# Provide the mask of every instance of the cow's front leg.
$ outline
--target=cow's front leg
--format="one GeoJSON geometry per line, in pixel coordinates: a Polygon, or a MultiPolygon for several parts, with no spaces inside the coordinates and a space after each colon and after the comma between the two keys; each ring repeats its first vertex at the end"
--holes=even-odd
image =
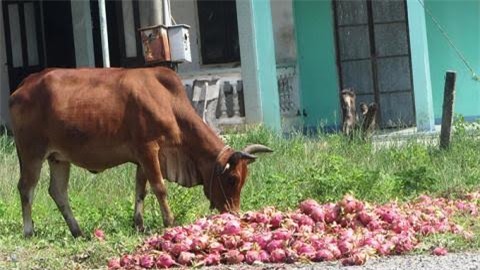
{"type": "Polygon", "coordinates": [[[162,177],[158,155],[159,149],[158,144],[154,143],[156,144],[151,144],[144,147],[138,152],[141,166],[150,185],[159,202],[165,227],[169,227],[173,225],[174,221],[173,215],[168,204],[167,199],[167,192],[163,177],[162,177]]]}
{"type": "Polygon", "coordinates": [[[134,223],[137,230],[143,232],[144,230],[143,212],[144,206],[144,200],[146,196],[146,185],[147,179],[144,172],[142,168],[139,164],[137,167],[136,176],[136,189],[135,200],[134,219],[134,223]]]}

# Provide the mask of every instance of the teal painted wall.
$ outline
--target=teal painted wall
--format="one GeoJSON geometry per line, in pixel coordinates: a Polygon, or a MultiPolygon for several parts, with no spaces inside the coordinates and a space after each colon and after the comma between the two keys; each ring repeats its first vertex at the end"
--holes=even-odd
{"type": "MultiPolygon", "coordinates": [[[[430,16],[426,13],[428,45],[429,49],[432,86],[435,119],[440,119],[442,115],[442,111],[444,84],[444,78],[446,70],[453,70],[457,71],[456,93],[454,109],[456,113],[460,113],[466,117],[480,116],[480,82],[472,80],[472,76],[450,46],[436,26],[430,16]]],[[[426,0],[426,6],[437,20],[444,28],[455,44],[471,64],[478,75],[480,72],[480,1],[464,0],[450,0],[448,1],[426,0]]]]}
{"type": "Polygon", "coordinates": [[[310,0],[293,0],[294,17],[297,45],[297,61],[299,69],[302,108],[305,109],[308,115],[305,120],[305,125],[317,127],[321,124],[328,126],[339,124],[341,117],[339,113],[339,90],[336,63],[336,57],[334,37],[332,2],[323,0],[314,1],[310,0]]]}

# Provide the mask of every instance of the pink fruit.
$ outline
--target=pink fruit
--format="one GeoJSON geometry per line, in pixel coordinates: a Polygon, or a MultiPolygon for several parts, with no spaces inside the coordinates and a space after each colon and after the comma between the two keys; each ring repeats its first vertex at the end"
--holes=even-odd
{"type": "Polygon", "coordinates": [[[224,228],[223,233],[229,235],[234,235],[239,234],[241,230],[240,225],[240,223],[236,220],[231,220],[226,223],[224,228]]]}
{"type": "Polygon", "coordinates": [[[272,236],[274,240],[287,240],[291,238],[292,237],[292,233],[288,230],[283,228],[281,228],[274,231],[273,230],[272,236]]]}
{"type": "Polygon", "coordinates": [[[340,251],[342,255],[347,255],[353,250],[354,246],[352,242],[347,240],[343,240],[345,241],[340,241],[338,244],[338,248],[340,251]]]}
{"type": "Polygon", "coordinates": [[[259,257],[261,261],[261,262],[265,263],[269,263],[270,261],[270,256],[267,251],[263,250],[260,250],[259,253],[259,257]]]}
{"type": "Polygon", "coordinates": [[[264,224],[268,224],[270,220],[268,216],[262,213],[258,213],[256,216],[256,220],[254,220],[258,223],[264,224]]]}
{"type": "Polygon", "coordinates": [[[365,211],[360,211],[357,215],[357,216],[361,223],[365,226],[371,222],[373,218],[372,217],[370,214],[365,211]]]}
{"type": "Polygon", "coordinates": [[[273,229],[280,227],[283,217],[284,216],[280,213],[276,213],[271,217],[270,221],[270,225],[271,225],[273,229]]]}
{"type": "Polygon", "coordinates": [[[238,264],[244,261],[244,255],[242,254],[237,250],[228,250],[227,252],[223,254],[225,263],[228,264],[238,264]]]}
{"type": "Polygon", "coordinates": [[[304,245],[300,247],[297,251],[299,256],[301,256],[305,257],[309,259],[313,259],[315,256],[315,250],[312,246],[308,244],[304,244],[304,245]]]}
{"type": "Polygon", "coordinates": [[[342,265],[347,266],[358,265],[364,265],[367,259],[367,255],[363,253],[356,253],[349,257],[341,260],[342,265]]]}
{"type": "Polygon", "coordinates": [[[220,262],[221,256],[217,253],[211,253],[207,255],[204,260],[205,265],[209,266],[214,265],[218,265],[220,262]]]}
{"type": "Polygon", "coordinates": [[[277,249],[283,248],[284,241],[282,240],[273,240],[269,242],[266,247],[266,250],[271,253],[272,252],[277,249]]]}
{"type": "Polygon", "coordinates": [[[120,260],[120,266],[128,266],[132,260],[132,256],[130,255],[123,255],[120,260]]]}
{"type": "Polygon", "coordinates": [[[190,249],[194,251],[200,251],[206,249],[206,248],[208,245],[208,241],[209,239],[207,235],[201,235],[201,236],[193,238],[190,247],[190,249]]]}
{"type": "Polygon", "coordinates": [[[253,242],[257,243],[262,249],[266,248],[267,244],[272,240],[272,234],[270,233],[260,233],[253,236],[253,242]]]}
{"type": "Polygon", "coordinates": [[[194,254],[190,252],[181,252],[178,258],[178,262],[182,265],[186,265],[184,266],[190,265],[195,258],[195,254],[194,254]]]}
{"type": "Polygon", "coordinates": [[[332,204],[329,204],[325,205],[325,222],[327,223],[331,223],[337,220],[340,214],[340,208],[338,205],[332,204]]]}
{"type": "Polygon", "coordinates": [[[447,254],[448,252],[446,248],[440,247],[436,247],[432,252],[433,255],[439,256],[443,256],[447,254]]]}
{"type": "Polygon", "coordinates": [[[110,259],[108,262],[108,269],[119,269],[121,268],[120,261],[119,259],[110,259]]]}
{"type": "Polygon", "coordinates": [[[178,256],[181,252],[188,251],[190,248],[190,246],[186,244],[182,243],[175,243],[177,244],[173,244],[170,252],[175,256],[178,256]]]}
{"type": "Polygon", "coordinates": [[[340,200],[340,205],[345,213],[354,213],[356,210],[356,204],[357,206],[356,200],[353,196],[349,195],[345,195],[341,201],[340,200]]]}
{"type": "Polygon", "coordinates": [[[313,209],[318,207],[320,206],[315,200],[311,199],[308,199],[300,203],[300,210],[304,213],[308,215],[311,214],[313,209]]]}
{"type": "Polygon", "coordinates": [[[323,209],[319,207],[314,207],[316,208],[313,208],[310,214],[311,218],[316,222],[323,222],[325,219],[325,213],[323,209]]]}
{"type": "Polygon", "coordinates": [[[97,228],[94,232],[94,236],[100,241],[104,241],[105,239],[105,235],[103,231],[104,230],[98,229],[97,228]]]}
{"type": "Polygon", "coordinates": [[[255,263],[253,262],[261,261],[259,252],[255,250],[250,250],[246,252],[245,259],[246,263],[251,264],[255,263]]]}
{"type": "Polygon", "coordinates": [[[210,253],[219,253],[225,250],[225,248],[221,243],[217,242],[213,242],[209,245],[208,249],[210,253]]]}
{"type": "Polygon", "coordinates": [[[175,265],[175,262],[169,254],[163,253],[157,257],[157,259],[155,265],[159,268],[169,268],[173,265],[175,265]]]}
{"type": "Polygon", "coordinates": [[[147,255],[144,255],[140,257],[140,265],[141,267],[149,269],[153,267],[155,263],[154,260],[151,256],[147,255]]]}
{"type": "Polygon", "coordinates": [[[277,248],[270,253],[271,257],[271,262],[274,263],[279,263],[284,262],[286,258],[286,254],[284,250],[279,248],[277,248]]]}

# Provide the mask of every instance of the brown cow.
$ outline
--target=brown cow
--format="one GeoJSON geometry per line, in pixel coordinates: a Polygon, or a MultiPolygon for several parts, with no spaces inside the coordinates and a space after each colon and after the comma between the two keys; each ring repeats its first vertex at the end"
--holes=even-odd
{"type": "Polygon", "coordinates": [[[250,145],[242,151],[235,151],[226,145],[202,120],[195,112],[188,99],[181,81],[174,72],[166,68],[152,68],[130,69],[115,68],[109,69],[50,69],[28,76],[10,98],[12,125],[20,166],[20,179],[18,185],[21,199],[24,230],[25,236],[31,236],[34,230],[31,215],[33,193],[38,181],[42,163],[47,159],[50,167],[50,180],[49,193],[57,205],[74,237],[81,236],[82,232],[71,210],[67,193],[70,164],[74,164],[95,173],[129,162],[137,164],[134,221],[137,229],[143,230],[143,202],[146,195],[146,182],[148,181],[160,204],[165,227],[171,226],[174,220],[167,201],[167,195],[163,177],[187,187],[203,185],[205,194],[212,206],[220,211],[239,211],[241,190],[245,182],[248,164],[255,160],[255,153],[272,151],[263,145],[250,145]]]}

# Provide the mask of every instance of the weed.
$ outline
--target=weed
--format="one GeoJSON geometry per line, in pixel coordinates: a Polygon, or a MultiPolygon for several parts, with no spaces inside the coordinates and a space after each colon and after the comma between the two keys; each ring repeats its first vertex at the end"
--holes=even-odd
{"type": "MultiPolygon", "coordinates": [[[[226,140],[233,148],[240,149],[251,143],[262,143],[274,149],[275,153],[262,155],[249,168],[249,177],[242,193],[242,210],[254,210],[271,204],[282,211],[295,208],[302,199],[313,198],[320,202],[337,201],[346,193],[353,193],[359,199],[380,203],[392,200],[407,200],[421,193],[454,197],[480,187],[480,141],[475,137],[479,130],[470,131],[462,118],[456,118],[452,147],[447,151],[440,151],[434,146],[422,144],[414,138],[403,144],[398,143],[391,147],[376,147],[375,143],[358,139],[349,140],[338,134],[321,134],[307,137],[298,133],[291,134],[286,138],[255,126],[242,135],[227,135],[226,140]]],[[[107,258],[132,250],[146,234],[138,234],[133,227],[134,182],[135,165],[126,164],[96,175],[76,167],[72,168],[69,192],[73,211],[84,231],[89,235],[87,239],[76,240],[72,238],[62,217],[47,192],[49,174],[44,166],[34,200],[33,213],[37,232],[33,239],[24,240],[21,234],[22,230],[20,201],[16,187],[18,179],[18,163],[13,140],[3,134],[0,138],[0,268],[45,268],[54,269],[77,268],[97,268],[105,265],[107,258]],[[90,235],[97,228],[103,229],[106,236],[106,242],[99,242],[90,235]]],[[[201,187],[186,189],[170,182],[168,188],[168,199],[178,222],[184,224],[211,213],[201,187]]],[[[160,232],[163,224],[160,210],[154,195],[148,194],[145,203],[145,224],[147,228],[146,235],[160,232]]],[[[454,237],[446,236],[439,239],[427,239],[427,243],[447,242],[449,247],[461,249],[480,248],[480,238],[475,238],[472,242],[464,243],[454,237]]],[[[477,225],[473,230],[480,231],[477,225]]]]}

